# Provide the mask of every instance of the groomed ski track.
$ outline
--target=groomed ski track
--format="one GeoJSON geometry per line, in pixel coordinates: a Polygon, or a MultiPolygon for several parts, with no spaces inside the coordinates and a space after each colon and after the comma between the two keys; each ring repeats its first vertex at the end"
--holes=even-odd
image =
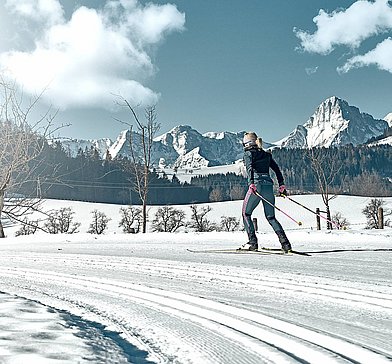
{"type": "MultiPolygon", "coordinates": [[[[236,256],[226,255],[212,261],[205,257],[184,252],[180,259],[171,260],[169,252],[146,251],[133,246],[125,257],[123,249],[120,257],[111,249],[105,254],[89,254],[92,249],[82,252],[73,246],[73,253],[47,251],[44,247],[41,251],[2,252],[0,260],[1,290],[35,300],[49,306],[69,311],[87,319],[105,324],[111,330],[121,332],[125,339],[150,353],[150,360],[159,363],[389,363],[392,359],[390,341],[392,309],[392,295],[389,285],[367,283],[326,277],[317,274],[311,275],[295,267],[301,265],[305,268],[303,256],[286,259],[282,271],[271,269],[282,262],[281,257],[267,256],[236,256]]],[[[320,265],[323,260],[331,267],[332,259],[317,258],[320,265]]],[[[362,269],[367,269],[362,256],[362,269]]]]}

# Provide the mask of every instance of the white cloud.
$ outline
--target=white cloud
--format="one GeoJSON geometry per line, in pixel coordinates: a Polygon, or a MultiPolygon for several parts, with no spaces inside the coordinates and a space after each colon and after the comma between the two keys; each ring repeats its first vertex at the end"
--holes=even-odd
{"type": "Polygon", "coordinates": [[[392,39],[388,38],[383,41],[376,46],[376,48],[363,55],[360,55],[353,57],[346,62],[344,66],[337,68],[338,72],[342,73],[346,73],[352,69],[372,65],[376,65],[380,70],[384,70],[392,73],[392,39]]]}
{"type": "Polygon", "coordinates": [[[353,49],[358,48],[364,40],[392,29],[392,8],[389,4],[389,0],[381,0],[371,1],[359,0],[354,3],[347,9],[334,11],[330,14],[321,9],[318,14],[313,20],[317,27],[317,31],[312,34],[302,30],[294,29],[296,36],[300,39],[302,49],[307,52],[326,55],[333,51],[336,46],[342,45],[347,46],[353,49]]]}
{"type": "Polygon", "coordinates": [[[18,50],[9,51],[0,55],[0,67],[22,87],[24,91],[33,94],[39,93],[45,88],[44,97],[52,104],[63,109],[78,106],[97,106],[109,108],[113,106],[113,94],[117,94],[139,104],[146,105],[156,102],[159,95],[142,84],[155,73],[155,68],[149,54],[152,50],[151,46],[157,45],[168,33],[183,30],[185,18],[173,5],[141,5],[135,0],[116,0],[108,1],[103,9],[99,10],[81,7],[74,11],[71,18],[66,21],[60,2],[56,0],[7,0],[7,6],[15,14],[36,21],[41,18],[47,25],[44,32],[36,39],[32,51],[18,50]]]}
{"type": "Polygon", "coordinates": [[[305,68],[305,72],[309,75],[316,73],[319,67],[317,66],[313,67],[311,67],[305,68]]]}
{"type": "Polygon", "coordinates": [[[10,9],[14,13],[21,16],[27,17],[33,20],[42,22],[46,22],[50,24],[55,24],[62,20],[63,16],[63,10],[60,3],[56,0],[37,0],[33,1],[29,0],[6,0],[6,7],[10,9]]]}
{"type": "Polygon", "coordinates": [[[182,29],[184,25],[185,19],[183,14],[179,15],[177,8],[173,4],[157,5],[149,3],[143,7],[139,5],[137,1],[133,0],[112,0],[106,4],[106,17],[110,19],[117,18],[122,18],[122,27],[136,38],[138,42],[153,44],[162,40],[165,35],[175,30],[182,29]],[[124,9],[128,10],[124,13],[124,9]]]}

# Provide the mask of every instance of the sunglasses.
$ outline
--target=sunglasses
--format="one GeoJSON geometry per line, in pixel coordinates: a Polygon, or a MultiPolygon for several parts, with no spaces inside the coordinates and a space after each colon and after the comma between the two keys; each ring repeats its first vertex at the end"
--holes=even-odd
{"type": "Polygon", "coordinates": [[[249,145],[254,145],[256,142],[253,140],[251,140],[244,143],[243,141],[242,145],[245,147],[249,145]]]}

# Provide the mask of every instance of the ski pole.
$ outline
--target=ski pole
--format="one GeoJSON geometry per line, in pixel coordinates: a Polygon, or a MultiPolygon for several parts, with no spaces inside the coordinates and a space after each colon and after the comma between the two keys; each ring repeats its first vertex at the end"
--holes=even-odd
{"type": "Polygon", "coordinates": [[[256,189],[255,194],[259,197],[264,201],[266,202],[278,211],[282,213],[287,217],[293,221],[298,225],[301,226],[302,224],[302,222],[296,220],[285,212],[283,211],[275,205],[271,203],[271,202],[266,199],[265,199],[256,189]]]}
{"type": "Polygon", "coordinates": [[[316,215],[317,216],[322,218],[328,222],[333,224],[339,229],[342,227],[338,224],[321,215],[307,207],[297,201],[294,200],[287,196],[281,195],[286,198],[292,202],[295,203],[300,206],[312,213],[316,215]]]}

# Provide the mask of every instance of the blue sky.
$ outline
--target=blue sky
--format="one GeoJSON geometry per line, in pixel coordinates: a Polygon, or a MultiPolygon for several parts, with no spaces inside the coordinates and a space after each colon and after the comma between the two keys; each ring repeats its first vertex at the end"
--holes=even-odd
{"type": "Polygon", "coordinates": [[[65,136],[85,139],[107,137],[115,139],[124,127],[114,119],[128,120],[129,114],[118,106],[119,94],[135,105],[156,104],[162,133],[180,124],[188,124],[201,132],[254,130],[266,140],[272,142],[285,136],[299,124],[303,124],[323,100],[333,95],[340,97],[377,118],[382,118],[392,111],[392,23],[392,2],[387,0],[367,1],[301,0],[176,0],[170,1],[104,0],[6,0],[0,4],[0,22],[5,30],[0,36],[0,66],[2,73],[14,80],[26,96],[45,91],[38,108],[41,113],[51,105],[52,109],[59,109],[56,122],[72,124],[60,132],[65,136]]]}

